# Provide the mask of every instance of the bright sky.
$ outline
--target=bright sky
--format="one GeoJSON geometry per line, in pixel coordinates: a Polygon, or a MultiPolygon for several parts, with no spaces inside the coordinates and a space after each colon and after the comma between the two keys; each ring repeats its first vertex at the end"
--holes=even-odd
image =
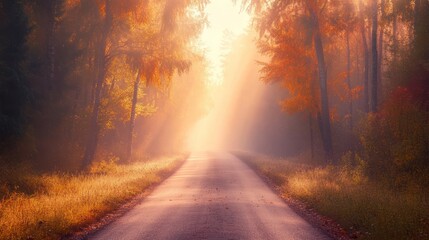
{"type": "Polygon", "coordinates": [[[231,49],[231,43],[232,37],[238,37],[246,31],[250,23],[250,16],[244,11],[240,11],[240,4],[233,4],[232,0],[212,0],[206,7],[205,11],[207,15],[209,26],[204,29],[200,38],[200,43],[202,48],[205,49],[205,57],[207,58],[208,64],[209,81],[216,84],[220,84],[223,80],[223,58],[231,49]]]}

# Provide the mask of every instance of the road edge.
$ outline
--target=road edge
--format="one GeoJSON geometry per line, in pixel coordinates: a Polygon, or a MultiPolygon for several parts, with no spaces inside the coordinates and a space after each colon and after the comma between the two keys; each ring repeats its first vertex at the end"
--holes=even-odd
{"type": "Polygon", "coordinates": [[[334,220],[320,214],[315,211],[302,202],[293,198],[282,193],[280,188],[273,183],[268,177],[264,175],[257,169],[244,160],[239,152],[233,151],[229,153],[234,156],[242,162],[251,169],[255,174],[259,176],[268,187],[278,196],[297,214],[314,227],[318,229],[331,238],[335,240],[351,240],[348,233],[337,223],[334,220]]]}
{"type": "Polygon", "coordinates": [[[60,238],[62,240],[85,240],[92,235],[96,234],[99,231],[106,227],[113,222],[124,215],[134,207],[139,204],[159,186],[166,180],[178,171],[184,164],[189,158],[190,154],[186,154],[182,163],[175,167],[171,172],[161,175],[161,181],[152,184],[148,187],[142,192],[123,204],[118,208],[110,212],[108,212],[103,216],[95,221],[87,225],[82,227],[78,230],[65,235],[60,238]]]}

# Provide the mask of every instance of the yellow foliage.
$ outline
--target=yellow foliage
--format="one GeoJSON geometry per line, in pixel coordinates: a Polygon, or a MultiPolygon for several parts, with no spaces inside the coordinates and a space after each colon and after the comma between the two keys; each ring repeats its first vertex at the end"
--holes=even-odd
{"type": "Polygon", "coordinates": [[[140,193],[153,184],[161,181],[165,174],[174,170],[183,160],[173,157],[169,157],[127,165],[117,165],[112,162],[102,162],[95,164],[91,170],[95,174],[80,174],[76,175],[60,174],[50,174],[38,178],[43,186],[39,186],[41,190],[32,195],[20,194],[16,193],[0,202],[0,239],[57,239],[62,235],[79,227],[94,221],[108,212],[118,207],[121,203],[140,193]]]}
{"type": "Polygon", "coordinates": [[[282,190],[281,194],[285,197],[290,197],[301,200],[308,207],[314,209],[319,213],[334,220],[347,230],[351,228],[360,231],[360,239],[426,239],[429,233],[427,226],[427,218],[429,214],[428,187],[420,185],[407,185],[406,191],[399,191],[382,184],[369,180],[365,173],[366,163],[357,157],[357,166],[349,165],[351,154],[347,154],[342,160],[344,165],[339,167],[330,166],[324,167],[315,167],[294,163],[287,160],[274,159],[267,157],[240,157],[248,164],[267,177],[278,187],[282,190]]]}

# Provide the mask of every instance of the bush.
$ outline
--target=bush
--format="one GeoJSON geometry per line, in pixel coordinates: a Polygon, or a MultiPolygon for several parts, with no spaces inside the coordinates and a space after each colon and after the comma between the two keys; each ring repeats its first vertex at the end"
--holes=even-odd
{"type": "Polygon", "coordinates": [[[429,165],[428,158],[428,146],[429,126],[427,121],[428,113],[412,99],[412,93],[409,89],[399,86],[381,108],[379,113],[373,114],[369,114],[367,118],[363,120],[360,135],[364,157],[367,161],[368,167],[368,173],[370,177],[375,178],[392,179],[392,176],[400,176],[406,174],[413,174],[427,170],[429,165]]]}
{"type": "Polygon", "coordinates": [[[25,163],[15,164],[8,164],[0,162],[0,200],[4,199],[15,193],[20,193],[31,194],[37,191],[41,190],[42,187],[40,183],[40,179],[36,177],[32,172],[30,165],[25,163]]]}

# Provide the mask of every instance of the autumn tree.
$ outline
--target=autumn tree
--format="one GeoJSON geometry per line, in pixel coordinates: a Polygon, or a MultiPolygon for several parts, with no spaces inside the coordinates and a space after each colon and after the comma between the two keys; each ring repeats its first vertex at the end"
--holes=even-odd
{"type": "Polygon", "coordinates": [[[378,48],[377,44],[378,44],[377,38],[378,34],[378,1],[376,0],[372,0],[371,3],[372,28],[371,37],[371,46],[372,60],[371,79],[371,83],[370,106],[370,110],[371,112],[375,112],[377,111],[378,103],[378,73],[379,75],[378,69],[379,65],[378,64],[379,59],[378,58],[378,48]]]}
{"type": "MultiPolygon", "coordinates": [[[[152,48],[153,42],[146,45],[143,43],[139,49],[127,49],[128,45],[133,44],[123,39],[122,35],[115,35],[113,30],[120,27],[122,20],[130,21],[130,15],[133,9],[140,9],[142,12],[134,13],[140,15],[138,18],[143,21],[147,19],[145,15],[148,14],[148,4],[153,4],[148,1],[131,1],[127,2],[106,0],[100,3],[100,8],[103,12],[101,38],[97,44],[98,48],[96,57],[97,75],[97,79],[95,83],[94,100],[90,123],[90,131],[88,137],[88,141],[83,160],[83,166],[86,167],[92,162],[97,147],[99,131],[99,114],[100,110],[103,86],[106,80],[110,62],[114,58],[121,55],[129,55],[135,60],[134,66],[137,66],[136,80],[134,82],[135,88],[133,92],[134,98],[131,109],[129,132],[130,147],[132,144],[132,136],[135,113],[135,106],[137,102],[137,95],[141,76],[146,74],[146,81],[150,81],[153,79],[152,74],[157,73],[161,70],[161,76],[165,75],[170,78],[175,69],[182,69],[183,62],[177,61],[172,65],[166,64],[164,56],[152,48]],[[140,66],[144,66],[145,73],[141,74],[140,66]]],[[[166,1],[161,13],[159,22],[162,22],[162,37],[169,38],[168,34],[173,32],[180,21],[180,17],[185,16],[187,7],[192,4],[202,5],[204,1],[171,1],[166,1]]],[[[172,47],[173,45],[181,42],[177,38],[169,43],[172,47]]],[[[175,49],[163,48],[164,51],[171,50],[169,54],[175,54],[175,49]]],[[[155,46],[155,48],[166,47],[164,46],[155,46]]],[[[177,45],[178,49],[183,45],[177,45]]],[[[135,21],[130,24],[135,24],[135,21]]]]}
{"type": "Polygon", "coordinates": [[[135,38],[134,43],[130,43],[131,48],[125,51],[132,67],[136,72],[136,77],[134,83],[128,131],[127,149],[125,159],[129,161],[132,155],[133,138],[136,113],[136,108],[139,96],[138,95],[141,79],[145,79],[145,87],[155,87],[166,86],[168,89],[175,71],[180,74],[189,69],[194,54],[192,53],[190,43],[192,39],[196,37],[202,27],[203,19],[197,19],[181,12],[189,5],[182,5],[180,9],[176,6],[170,6],[169,4],[177,3],[173,1],[168,1],[163,12],[162,19],[164,21],[159,21],[159,18],[155,18],[156,22],[149,22],[149,28],[156,26],[154,30],[148,30],[138,33],[135,38]],[[143,45],[146,51],[142,51],[136,46],[143,45]],[[180,21],[180,25],[173,24],[180,21]],[[173,12],[171,8],[175,8],[173,12]]]}
{"type": "Polygon", "coordinates": [[[283,24],[289,21],[296,22],[301,21],[305,23],[304,28],[299,30],[303,30],[309,34],[311,42],[311,47],[316,60],[317,74],[319,81],[318,88],[320,92],[320,125],[322,140],[327,160],[333,160],[333,152],[331,130],[331,125],[329,109],[328,90],[328,78],[324,46],[322,38],[324,34],[323,30],[326,22],[326,5],[318,1],[309,0],[283,1],[274,1],[270,2],[260,1],[251,1],[243,0],[243,6],[249,9],[257,11],[258,10],[262,11],[259,17],[259,23],[258,27],[262,35],[266,35],[272,37],[270,30],[276,27],[282,29],[286,28],[287,24],[283,24]]]}

